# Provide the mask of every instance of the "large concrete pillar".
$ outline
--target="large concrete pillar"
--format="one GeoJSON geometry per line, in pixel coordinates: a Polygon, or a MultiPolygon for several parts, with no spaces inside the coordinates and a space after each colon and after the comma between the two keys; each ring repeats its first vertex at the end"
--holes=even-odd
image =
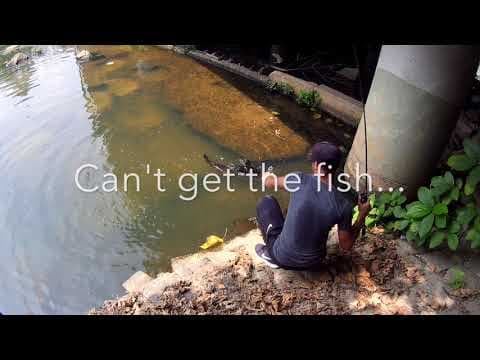
{"type": "MultiPolygon", "coordinates": [[[[426,183],[448,141],[472,83],[479,61],[479,46],[447,45],[383,45],[377,67],[366,105],[368,160],[368,173],[372,176],[373,190],[393,188],[404,187],[408,195],[414,194],[417,188],[426,183]]],[[[356,172],[355,167],[358,162],[362,174],[365,168],[365,153],[364,118],[363,116],[356,132],[354,141],[345,166],[345,171],[353,177],[356,172]]]]}

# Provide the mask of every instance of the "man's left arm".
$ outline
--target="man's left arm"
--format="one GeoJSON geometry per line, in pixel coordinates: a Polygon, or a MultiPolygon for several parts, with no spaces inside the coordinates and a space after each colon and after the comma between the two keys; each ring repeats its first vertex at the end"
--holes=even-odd
{"type": "Polygon", "coordinates": [[[365,222],[365,219],[371,209],[369,201],[362,203],[359,200],[358,205],[359,211],[359,215],[355,223],[352,225],[352,209],[346,209],[343,215],[342,222],[338,224],[338,234],[340,246],[346,251],[350,250],[353,246],[355,241],[358,237],[363,226],[365,222]]]}

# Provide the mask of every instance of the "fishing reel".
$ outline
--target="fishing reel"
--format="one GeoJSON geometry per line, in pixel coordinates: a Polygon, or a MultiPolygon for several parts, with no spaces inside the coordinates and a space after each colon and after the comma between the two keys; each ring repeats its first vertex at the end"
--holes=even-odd
{"type": "Polygon", "coordinates": [[[364,191],[360,193],[360,201],[363,205],[364,204],[368,201],[369,196],[367,191],[364,191]]]}

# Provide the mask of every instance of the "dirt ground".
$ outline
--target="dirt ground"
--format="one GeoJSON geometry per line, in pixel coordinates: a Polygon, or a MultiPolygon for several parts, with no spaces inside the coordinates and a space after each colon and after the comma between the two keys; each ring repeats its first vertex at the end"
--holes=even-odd
{"type": "Polygon", "coordinates": [[[102,307],[89,311],[95,315],[107,315],[208,314],[215,315],[266,314],[270,315],[291,314],[301,315],[356,314],[480,314],[480,263],[478,256],[468,255],[459,256],[440,252],[426,252],[417,250],[405,241],[383,233],[381,229],[376,229],[358,241],[351,253],[342,253],[333,239],[329,245],[325,268],[317,273],[274,270],[266,266],[254,256],[254,245],[262,240],[256,229],[243,237],[236,238],[219,250],[196,254],[171,261],[173,272],[160,274],[154,280],[143,274],[145,280],[129,286],[131,292],[116,300],[106,301],[102,307]],[[463,288],[453,289],[451,282],[453,268],[461,269],[465,274],[463,288]]]}

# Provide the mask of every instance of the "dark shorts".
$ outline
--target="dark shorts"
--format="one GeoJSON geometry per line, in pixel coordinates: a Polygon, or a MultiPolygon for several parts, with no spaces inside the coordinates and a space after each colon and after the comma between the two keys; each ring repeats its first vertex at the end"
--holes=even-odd
{"type": "Polygon", "coordinates": [[[278,202],[273,196],[267,195],[260,199],[257,205],[257,222],[269,254],[273,261],[282,268],[288,270],[305,270],[282,265],[274,256],[273,249],[274,244],[282,231],[285,220],[282,211],[278,202]]]}
{"type": "Polygon", "coordinates": [[[273,245],[282,231],[285,219],[278,202],[273,196],[265,196],[258,202],[256,211],[257,213],[257,223],[270,256],[278,263],[274,258],[273,253],[273,245]]]}
{"type": "Polygon", "coordinates": [[[273,249],[274,244],[282,231],[285,220],[282,211],[278,202],[273,196],[267,195],[260,199],[257,205],[256,211],[257,215],[256,219],[264,241],[266,245],[269,254],[273,261],[282,268],[288,270],[295,270],[299,271],[304,270],[315,270],[323,266],[323,261],[316,265],[306,268],[296,268],[282,265],[274,256],[273,249]]]}

